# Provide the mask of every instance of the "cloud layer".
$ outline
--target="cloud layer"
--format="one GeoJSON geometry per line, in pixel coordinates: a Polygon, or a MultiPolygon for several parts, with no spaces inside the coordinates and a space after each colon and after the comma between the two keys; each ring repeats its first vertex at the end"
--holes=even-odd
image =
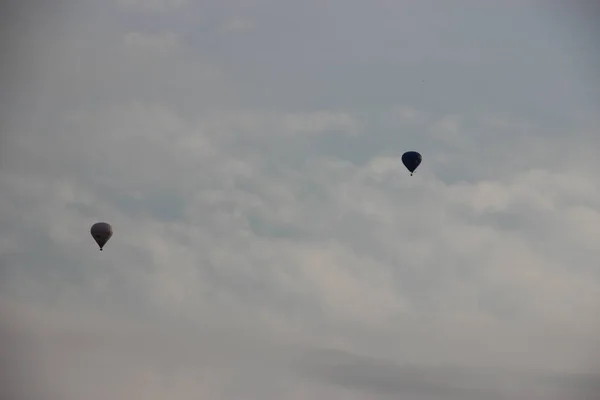
{"type": "Polygon", "coordinates": [[[13,374],[9,396],[58,399],[306,399],[389,399],[405,396],[421,400],[444,399],[588,398],[597,389],[600,276],[596,263],[600,255],[600,187],[597,180],[598,123],[592,87],[582,92],[585,71],[559,40],[554,48],[542,40],[552,21],[533,17],[533,5],[482,5],[474,10],[466,0],[457,8],[428,11],[420,6],[374,2],[372,7],[338,2],[205,4],[201,14],[195,2],[120,1],[115,4],[64,6],[61,13],[29,8],[28,22],[5,27],[19,39],[7,47],[14,59],[4,76],[13,83],[4,98],[0,185],[2,287],[1,334],[8,350],[2,357],[13,374]],[[100,254],[89,234],[89,226],[100,219],[112,223],[115,234],[100,254]],[[425,160],[412,178],[402,166],[399,155],[416,148],[425,160]],[[518,9],[522,12],[509,33],[503,25],[518,9]],[[409,14],[432,25],[425,29],[410,22],[409,14]],[[526,55],[535,46],[536,57],[526,55]]]}

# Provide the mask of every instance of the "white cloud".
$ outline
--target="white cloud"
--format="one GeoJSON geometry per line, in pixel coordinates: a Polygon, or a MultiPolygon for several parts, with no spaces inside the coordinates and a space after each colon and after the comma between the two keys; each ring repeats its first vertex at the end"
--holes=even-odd
{"type": "MultiPolygon", "coordinates": [[[[516,367],[560,366],[567,371],[585,363],[581,351],[593,344],[600,286],[591,263],[598,255],[593,240],[596,211],[589,206],[600,203],[600,190],[587,178],[532,169],[502,180],[447,184],[436,179],[433,171],[409,177],[397,158],[381,157],[361,166],[314,157],[304,146],[308,138],[294,132],[335,128],[353,119],[298,114],[294,116],[245,112],[208,113],[193,121],[164,106],[138,103],[79,113],[50,136],[40,136],[18,149],[27,164],[15,164],[2,174],[3,215],[12,215],[9,232],[19,232],[17,242],[2,234],[9,261],[7,295],[32,296],[61,308],[70,303],[148,316],[151,320],[195,321],[219,325],[234,321],[255,326],[258,336],[272,331],[295,335],[308,346],[339,346],[417,363],[422,360],[475,365],[487,363],[516,367]],[[99,218],[114,223],[115,236],[101,254],[88,236],[89,225],[99,218]],[[300,164],[280,156],[301,152],[307,162],[300,164]],[[387,348],[397,339],[411,348],[387,348]],[[529,344],[529,337],[544,334],[545,339],[529,344]],[[91,135],[81,137],[83,128],[91,135]],[[38,259],[43,250],[50,254],[38,259]]],[[[148,378],[130,376],[126,388],[107,382],[115,398],[141,390],[188,395],[207,392],[226,400],[223,383],[202,384],[183,370],[161,385],[155,367],[147,367],[148,378]]],[[[209,375],[217,373],[210,361],[204,361],[209,375]]],[[[74,383],[63,383],[76,391],[74,383]]]]}
{"type": "Polygon", "coordinates": [[[461,120],[459,115],[445,115],[431,125],[432,136],[441,143],[445,143],[449,146],[461,148],[467,150],[472,150],[469,140],[463,132],[461,128],[461,120]]]}
{"type": "Polygon", "coordinates": [[[394,119],[398,122],[403,123],[411,123],[421,125],[427,121],[427,115],[421,111],[415,109],[411,107],[399,106],[391,108],[390,113],[394,119]]]}

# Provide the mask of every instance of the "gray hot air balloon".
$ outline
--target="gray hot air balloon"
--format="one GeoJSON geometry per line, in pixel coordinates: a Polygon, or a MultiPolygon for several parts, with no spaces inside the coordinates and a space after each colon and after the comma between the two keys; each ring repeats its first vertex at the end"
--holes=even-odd
{"type": "Polygon", "coordinates": [[[113,234],[113,231],[111,225],[105,222],[99,222],[92,225],[90,232],[92,236],[96,242],[99,246],[101,251],[113,234]]]}

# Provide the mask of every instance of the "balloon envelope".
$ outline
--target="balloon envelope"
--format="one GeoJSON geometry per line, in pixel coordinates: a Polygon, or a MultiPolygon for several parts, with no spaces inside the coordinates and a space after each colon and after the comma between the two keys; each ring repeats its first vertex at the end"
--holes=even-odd
{"type": "Polygon", "coordinates": [[[410,152],[405,152],[402,156],[402,161],[406,168],[410,171],[412,176],[413,173],[417,168],[420,164],[422,160],[422,158],[421,154],[415,151],[408,151],[410,152]]]}
{"type": "Polygon", "coordinates": [[[96,242],[100,248],[101,251],[108,241],[112,236],[113,232],[111,225],[105,222],[99,222],[92,225],[90,232],[93,238],[96,242]]]}

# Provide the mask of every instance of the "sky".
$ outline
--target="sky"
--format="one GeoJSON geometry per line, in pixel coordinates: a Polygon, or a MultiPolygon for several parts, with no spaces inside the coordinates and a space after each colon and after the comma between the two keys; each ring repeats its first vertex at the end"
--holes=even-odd
{"type": "Polygon", "coordinates": [[[595,45],[597,6],[580,2],[501,1],[267,0],[128,0],[39,2],[3,4],[0,128],[0,325],[3,399],[349,400],[597,399],[600,377],[600,184],[598,180],[600,141],[598,51],[595,45]],[[101,253],[88,232],[97,220],[111,223],[115,233],[101,253]],[[412,178],[399,160],[402,152],[419,150],[424,160],[412,178]]]}

